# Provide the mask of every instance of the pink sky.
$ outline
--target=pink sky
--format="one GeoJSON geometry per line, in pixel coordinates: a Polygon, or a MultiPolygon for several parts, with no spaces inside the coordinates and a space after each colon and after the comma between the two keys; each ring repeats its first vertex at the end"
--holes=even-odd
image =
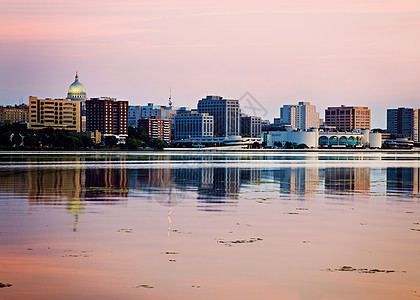
{"type": "Polygon", "coordinates": [[[89,97],[109,96],[127,100],[135,106],[152,102],[166,105],[171,82],[174,105],[195,107],[198,99],[212,93],[229,98],[239,98],[248,90],[268,111],[267,119],[278,117],[280,106],[305,101],[315,104],[322,117],[327,106],[348,105],[369,106],[372,110],[373,127],[386,127],[386,109],[401,106],[420,108],[420,1],[416,0],[326,0],[196,1],[191,0],[171,1],[158,0],[150,1],[129,0],[117,1],[0,0],[0,104],[15,104],[22,97],[26,103],[29,95],[41,97],[64,98],[74,78],[75,71],[79,71],[80,81],[85,85],[89,97]]]}

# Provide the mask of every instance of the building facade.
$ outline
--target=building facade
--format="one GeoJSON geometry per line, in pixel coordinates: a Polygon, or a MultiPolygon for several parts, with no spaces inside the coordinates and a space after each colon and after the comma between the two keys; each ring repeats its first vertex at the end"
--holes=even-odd
{"type": "Polygon", "coordinates": [[[392,134],[404,136],[410,136],[413,141],[419,141],[420,139],[419,109],[407,108],[402,107],[397,109],[387,109],[387,131],[392,134]]]}
{"type": "Polygon", "coordinates": [[[128,126],[137,127],[138,123],[138,121],[141,117],[141,106],[129,106],[128,111],[128,126]]]}
{"type": "Polygon", "coordinates": [[[24,104],[20,104],[22,105],[8,106],[0,106],[0,122],[11,123],[28,123],[29,119],[29,106],[24,104]]]}
{"type": "Polygon", "coordinates": [[[250,137],[260,137],[262,132],[261,129],[261,117],[255,116],[253,116],[241,115],[241,135],[247,135],[250,137]]]}
{"type": "Polygon", "coordinates": [[[206,113],[189,112],[177,114],[174,119],[174,139],[178,140],[181,139],[199,137],[214,137],[214,117],[206,113]]]}
{"type": "Polygon", "coordinates": [[[231,99],[224,99],[219,96],[208,96],[198,101],[197,109],[199,113],[206,113],[214,117],[214,134],[221,137],[234,136],[240,135],[240,111],[239,100],[231,99]]]}
{"type": "Polygon", "coordinates": [[[81,102],[65,99],[38,99],[37,97],[29,96],[29,129],[43,129],[49,127],[57,129],[63,129],[77,132],[81,131],[81,102]]]}
{"type": "Polygon", "coordinates": [[[144,127],[149,135],[151,139],[159,139],[168,143],[172,142],[171,141],[171,120],[167,119],[161,119],[157,116],[146,119],[140,119],[138,122],[138,127],[144,127]]]}
{"type": "Polygon", "coordinates": [[[170,106],[156,106],[152,103],[147,103],[149,104],[145,106],[141,106],[140,111],[140,119],[147,119],[152,118],[157,116],[160,119],[168,119],[173,120],[173,119],[177,112],[177,108],[170,106]]]}
{"type": "Polygon", "coordinates": [[[316,106],[309,103],[311,102],[298,102],[298,105],[284,105],[280,109],[280,123],[284,125],[291,125],[293,130],[303,130],[303,131],[315,128],[319,128],[320,122],[319,118],[319,114],[316,110],[316,106]]]}
{"type": "Polygon", "coordinates": [[[105,136],[116,136],[120,141],[124,142],[126,137],[128,136],[128,101],[120,100],[116,100],[115,98],[105,97],[99,98],[92,98],[86,101],[86,127],[87,131],[93,131],[98,130],[105,136]]]}
{"type": "Polygon", "coordinates": [[[325,125],[333,127],[340,131],[365,130],[371,130],[371,111],[368,107],[364,107],[350,106],[341,105],[340,107],[328,107],[325,111],[325,125]]]}

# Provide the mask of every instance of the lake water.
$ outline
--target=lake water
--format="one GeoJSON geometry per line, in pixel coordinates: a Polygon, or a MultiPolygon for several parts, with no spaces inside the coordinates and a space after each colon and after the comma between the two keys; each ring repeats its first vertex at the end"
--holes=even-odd
{"type": "Polygon", "coordinates": [[[420,299],[420,154],[350,153],[202,153],[196,153],[146,152],[88,153],[0,153],[0,282],[12,286],[0,288],[0,299],[412,299],[420,299]]]}

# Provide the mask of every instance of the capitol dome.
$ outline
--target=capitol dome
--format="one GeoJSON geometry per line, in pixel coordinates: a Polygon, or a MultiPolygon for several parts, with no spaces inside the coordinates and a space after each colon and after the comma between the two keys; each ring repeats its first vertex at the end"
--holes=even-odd
{"type": "Polygon", "coordinates": [[[75,80],[70,86],[68,90],[67,99],[76,100],[85,100],[87,99],[87,95],[84,87],[83,84],[80,83],[79,80],[78,72],[76,72],[75,80]]]}

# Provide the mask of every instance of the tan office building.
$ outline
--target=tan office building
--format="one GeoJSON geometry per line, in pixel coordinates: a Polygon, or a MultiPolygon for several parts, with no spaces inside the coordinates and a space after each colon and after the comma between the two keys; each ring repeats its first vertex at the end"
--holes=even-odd
{"type": "Polygon", "coordinates": [[[334,127],[338,130],[343,131],[350,131],[360,129],[364,129],[371,130],[371,110],[367,107],[363,107],[349,106],[341,105],[341,107],[328,107],[325,111],[325,125],[334,127]]]}
{"type": "Polygon", "coordinates": [[[50,127],[56,129],[63,129],[77,132],[81,132],[81,102],[65,99],[38,99],[37,97],[29,96],[29,129],[42,129],[50,127]]]}
{"type": "Polygon", "coordinates": [[[0,106],[0,122],[13,123],[27,123],[28,121],[28,116],[29,112],[28,105],[22,104],[21,105],[9,106],[0,106]]]}

